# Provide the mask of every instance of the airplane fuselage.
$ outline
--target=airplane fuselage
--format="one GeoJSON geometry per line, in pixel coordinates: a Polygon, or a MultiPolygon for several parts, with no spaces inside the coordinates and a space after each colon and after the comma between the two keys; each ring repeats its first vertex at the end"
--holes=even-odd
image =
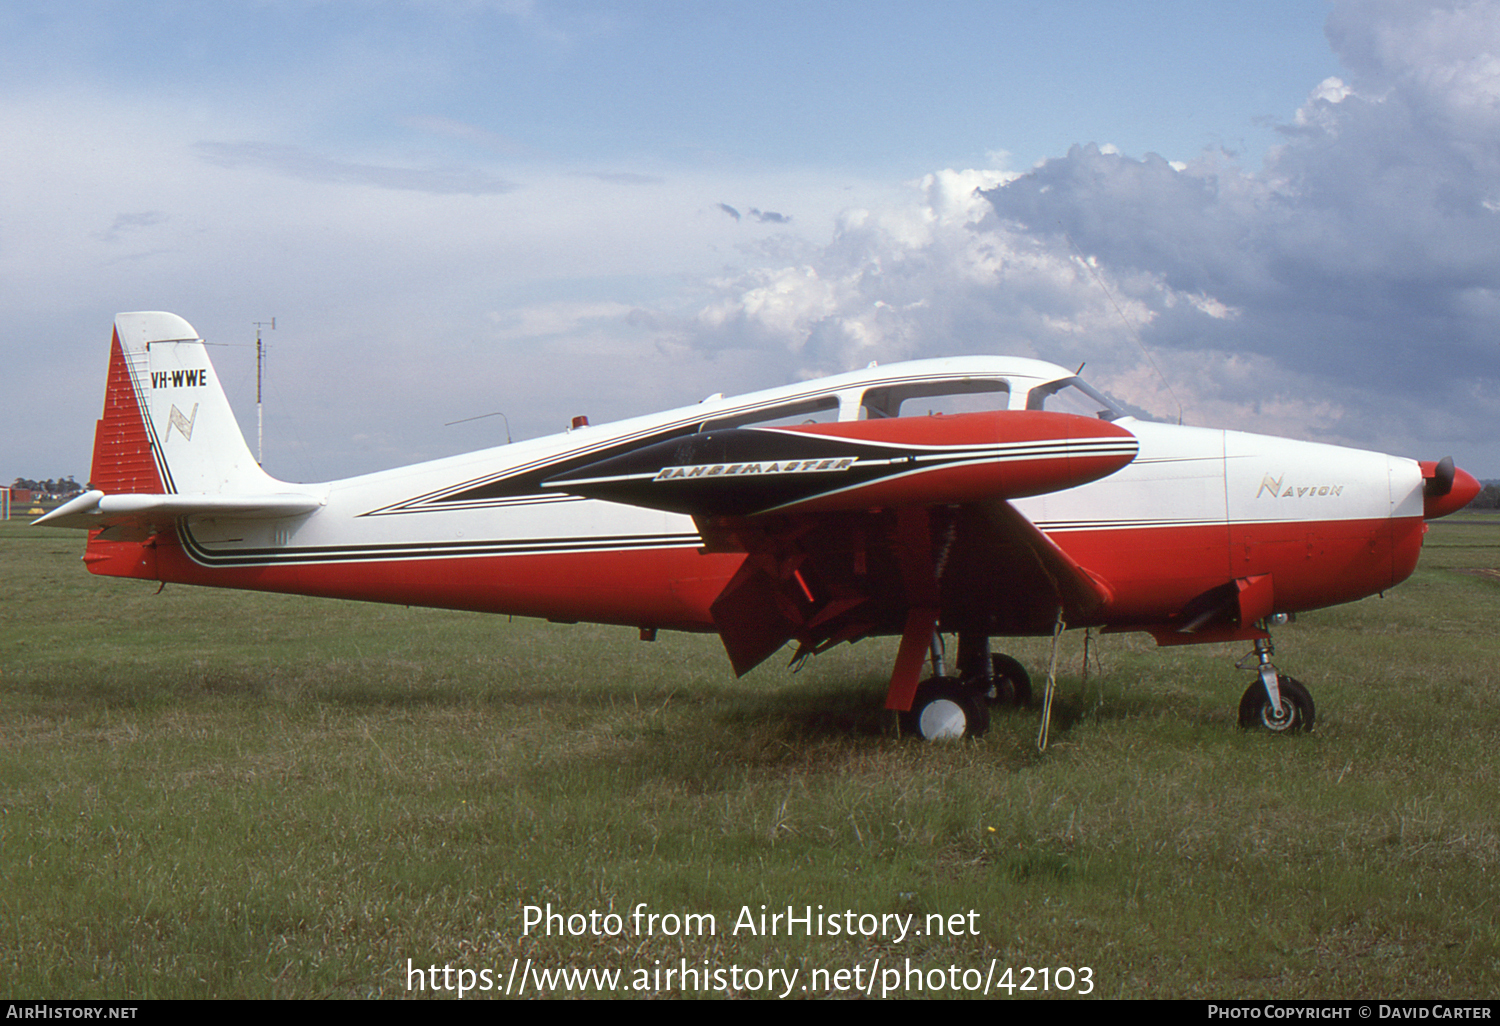
{"type": "MultiPolygon", "coordinates": [[[[904,400],[918,415],[935,398],[1000,409],[1047,408],[1051,390],[1072,377],[1063,369],[1036,361],[972,357],[879,368],[568,432],[361,477],[296,488],[322,503],[311,515],[289,519],[193,517],[155,535],[145,556],[137,543],[94,540],[90,569],[167,581],[667,629],[713,631],[711,605],[745,559],[742,553],[708,551],[692,516],[560,492],[545,483],[565,470],[718,425],[746,426],[821,418],[833,422],[861,419],[904,400]]],[[[1110,589],[1110,601],[1090,615],[1096,625],[1181,634],[1183,607],[1208,590],[1236,579],[1270,578],[1257,611],[1287,613],[1345,602],[1387,589],[1413,572],[1423,535],[1423,475],[1416,461],[1318,443],[1113,417],[1140,445],[1130,464],[1099,481],[1012,501],[1017,510],[1110,589]]],[[[166,459],[193,444],[178,414],[160,443],[166,459]]],[[[1035,633],[1034,622],[1008,620],[1001,610],[988,623],[996,633],[1035,633]]],[[[171,383],[175,372],[163,368],[152,379],[171,383]]],[[[189,384],[206,371],[187,367],[189,384]]]]}

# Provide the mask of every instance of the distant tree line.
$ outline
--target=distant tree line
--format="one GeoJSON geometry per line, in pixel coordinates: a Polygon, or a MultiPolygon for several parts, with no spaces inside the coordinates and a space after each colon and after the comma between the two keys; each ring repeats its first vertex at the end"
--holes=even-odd
{"type": "Polygon", "coordinates": [[[11,485],[14,489],[31,491],[37,497],[63,498],[82,492],[82,488],[71,475],[61,479],[36,480],[17,477],[11,485]]]}
{"type": "Polygon", "coordinates": [[[1472,510],[1493,510],[1500,509],[1500,482],[1491,481],[1486,483],[1473,501],[1465,508],[1472,510]]]}

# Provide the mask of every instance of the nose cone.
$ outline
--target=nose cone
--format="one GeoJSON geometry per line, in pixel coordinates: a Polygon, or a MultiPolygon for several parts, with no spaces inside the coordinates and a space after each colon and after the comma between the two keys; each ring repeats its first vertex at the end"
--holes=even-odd
{"type": "Polygon", "coordinates": [[[1445,516],[1466,506],[1482,490],[1479,482],[1469,473],[1455,466],[1451,457],[1446,457],[1440,461],[1422,461],[1420,465],[1424,481],[1424,520],[1430,520],[1445,516]]]}

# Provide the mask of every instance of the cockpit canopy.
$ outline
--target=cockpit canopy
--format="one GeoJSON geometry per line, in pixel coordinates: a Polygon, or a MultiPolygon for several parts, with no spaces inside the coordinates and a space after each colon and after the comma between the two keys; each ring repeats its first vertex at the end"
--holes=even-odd
{"type": "Polygon", "coordinates": [[[705,418],[699,430],[757,426],[761,427],[920,416],[943,416],[1001,410],[1041,410],[1069,413],[1111,421],[1126,415],[1122,409],[1076,375],[1041,361],[975,357],[957,359],[920,361],[861,371],[774,391],[752,405],[705,418]]]}

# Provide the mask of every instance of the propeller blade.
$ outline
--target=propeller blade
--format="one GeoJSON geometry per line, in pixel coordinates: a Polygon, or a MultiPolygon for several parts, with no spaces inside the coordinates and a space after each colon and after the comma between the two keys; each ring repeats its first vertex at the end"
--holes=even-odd
{"type": "Polygon", "coordinates": [[[1451,492],[1455,478],[1455,465],[1451,456],[1447,456],[1436,464],[1424,484],[1424,498],[1442,498],[1451,492]]]}

